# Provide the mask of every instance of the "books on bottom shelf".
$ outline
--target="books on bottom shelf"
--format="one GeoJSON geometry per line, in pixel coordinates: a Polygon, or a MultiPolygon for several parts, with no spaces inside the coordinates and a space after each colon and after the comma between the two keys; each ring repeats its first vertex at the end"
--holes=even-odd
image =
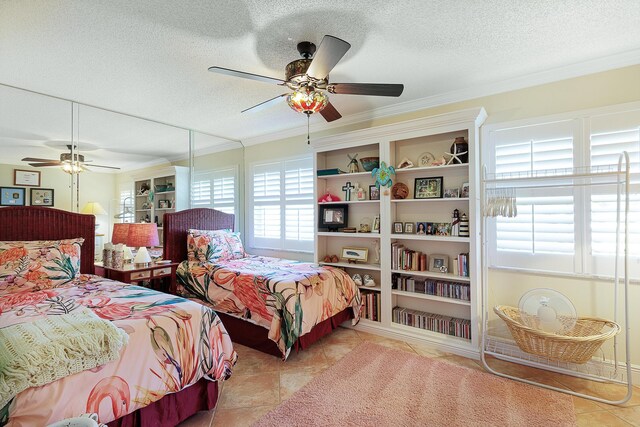
{"type": "Polygon", "coordinates": [[[470,301],[470,284],[441,279],[423,278],[418,278],[411,276],[407,276],[402,274],[394,273],[392,276],[392,288],[402,291],[438,296],[466,301],[470,301]]]}
{"type": "Polygon", "coordinates": [[[360,314],[362,318],[375,321],[380,321],[381,315],[380,316],[381,308],[381,302],[380,300],[381,296],[379,292],[361,291],[362,301],[363,303],[360,314]]]}
{"type": "Polygon", "coordinates": [[[418,328],[453,336],[467,339],[471,339],[471,324],[470,320],[429,313],[397,306],[393,308],[392,315],[393,322],[404,325],[418,328]]]}

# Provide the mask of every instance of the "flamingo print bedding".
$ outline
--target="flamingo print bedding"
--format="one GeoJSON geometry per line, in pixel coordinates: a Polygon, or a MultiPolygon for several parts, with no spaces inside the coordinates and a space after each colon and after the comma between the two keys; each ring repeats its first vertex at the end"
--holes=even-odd
{"type": "Polygon", "coordinates": [[[73,311],[86,306],[99,317],[110,321],[129,335],[128,344],[123,348],[119,359],[101,366],[66,377],[43,386],[30,388],[13,397],[6,406],[0,409],[0,425],[19,426],[46,425],[59,420],[78,416],[84,413],[98,413],[100,422],[107,423],[156,401],[168,394],[177,392],[193,384],[203,377],[213,380],[223,380],[229,377],[237,357],[230,339],[217,315],[211,309],[177,296],[160,293],[143,287],[129,285],[90,275],[81,275],[60,287],[16,292],[4,288],[0,292],[0,327],[28,322],[73,311]]]}
{"type": "Polygon", "coordinates": [[[277,344],[285,359],[298,338],[307,333],[317,324],[333,316],[351,306],[354,315],[353,324],[358,323],[361,304],[359,289],[347,273],[340,269],[327,266],[319,267],[309,263],[262,256],[249,256],[244,258],[208,263],[183,261],[177,269],[178,285],[178,293],[186,297],[196,298],[209,304],[216,310],[248,320],[269,330],[268,337],[277,344]]]}

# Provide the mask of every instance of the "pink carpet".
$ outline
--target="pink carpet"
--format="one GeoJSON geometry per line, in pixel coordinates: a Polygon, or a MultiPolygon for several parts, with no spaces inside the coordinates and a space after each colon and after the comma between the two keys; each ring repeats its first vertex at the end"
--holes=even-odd
{"type": "Polygon", "coordinates": [[[576,424],[573,402],[570,396],[506,379],[479,371],[369,343],[363,343],[257,422],[256,426],[516,426],[572,426],[576,424]]]}

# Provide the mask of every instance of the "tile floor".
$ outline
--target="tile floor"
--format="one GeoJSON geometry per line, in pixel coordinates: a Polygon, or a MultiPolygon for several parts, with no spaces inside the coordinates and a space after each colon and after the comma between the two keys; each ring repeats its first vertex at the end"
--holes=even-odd
{"type": "MultiPolygon", "coordinates": [[[[362,342],[367,341],[428,357],[436,357],[441,360],[482,371],[481,362],[437,351],[424,345],[412,344],[345,328],[340,328],[307,350],[292,354],[286,363],[274,357],[240,345],[234,345],[240,357],[231,379],[223,384],[217,408],[211,411],[198,413],[182,423],[180,427],[248,426],[294,393],[362,342]]],[[[640,388],[636,388],[632,400],[623,406],[611,406],[572,396],[578,426],[640,426],[640,388]]],[[[596,384],[580,379],[539,370],[498,360],[492,360],[489,364],[497,370],[525,378],[533,378],[540,382],[578,391],[591,393],[609,398],[624,396],[624,391],[619,387],[606,384],[596,384]]]]}

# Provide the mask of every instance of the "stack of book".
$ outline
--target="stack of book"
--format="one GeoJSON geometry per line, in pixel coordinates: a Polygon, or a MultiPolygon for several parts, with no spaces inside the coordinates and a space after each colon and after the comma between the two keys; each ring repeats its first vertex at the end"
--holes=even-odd
{"type": "Polygon", "coordinates": [[[376,321],[380,321],[381,304],[380,299],[380,293],[371,291],[361,291],[363,305],[360,312],[361,317],[366,319],[376,321]]]}
{"type": "Polygon", "coordinates": [[[392,288],[402,291],[412,292],[468,301],[470,301],[470,284],[440,279],[417,278],[396,273],[392,275],[392,288]]]}
{"type": "Polygon", "coordinates": [[[394,307],[393,312],[393,322],[400,324],[428,330],[453,336],[467,339],[471,339],[471,324],[469,320],[434,314],[400,307],[394,307]]]}
{"type": "Polygon", "coordinates": [[[454,275],[457,275],[463,277],[469,277],[469,266],[468,262],[469,258],[469,253],[461,253],[454,259],[453,266],[453,271],[454,275]]]}
{"type": "Polygon", "coordinates": [[[427,255],[419,251],[415,251],[404,247],[404,245],[394,242],[392,245],[392,269],[397,270],[423,271],[427,271],[427,255]]]}

